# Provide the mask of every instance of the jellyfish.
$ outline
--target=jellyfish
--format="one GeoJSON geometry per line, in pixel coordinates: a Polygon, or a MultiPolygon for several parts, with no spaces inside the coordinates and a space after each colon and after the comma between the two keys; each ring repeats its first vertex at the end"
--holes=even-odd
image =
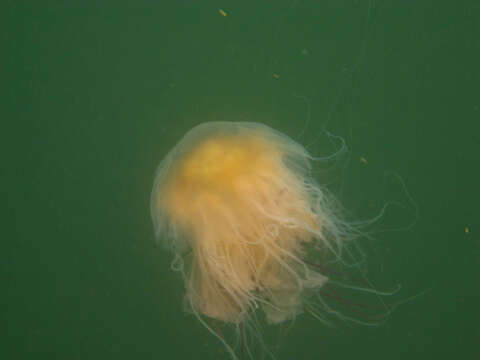
{"type": "Polygon", "coordinates": [[[276,324],[291,320],[304,311],[310,299],[329,282],[329,276],[313,263],[312,257],[327,252],[340,259],[343,246],[349,226],[340,214],[336,201],[323,186],[317,183],[312,175],[312,157],[305,148],[287,136],[263,124],[250,122],[207,122],[192,128],[165,157],[158,167],[151,196],[151,212],[156,238],[174,253],[173,268],[181,272],[185,283],[185,301],[187,309],[201,319],[207,318],[230,324],[242,324],[254,312],[262,312],[267,323],[276,324]]]}

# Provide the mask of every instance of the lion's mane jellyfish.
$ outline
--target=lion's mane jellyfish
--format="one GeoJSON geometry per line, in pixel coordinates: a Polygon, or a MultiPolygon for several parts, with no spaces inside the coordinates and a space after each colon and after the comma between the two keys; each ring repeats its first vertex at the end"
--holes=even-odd
{"type": "Polygon", "coordinates": [[[340,258],[344,240],[349,226],[341,217],[334,200],[323,187],[316,183],[311,174],[311,157],[306,149],[288,137],[262,124],[246,122],[208,122],[191,129],[162,161],[157,171],[151,198],[151,209],[156,237],[175,253],[173,267],[182,272],[185,281],[187,309],[201,318],[206,317],[226,323],[240,324],[256,311],[262,310],[268,323],[279,323],[292,319],[306,309],[305,305],[329,282],[328,274],[313,263],[321,253],[327,252],[340,258]]]}

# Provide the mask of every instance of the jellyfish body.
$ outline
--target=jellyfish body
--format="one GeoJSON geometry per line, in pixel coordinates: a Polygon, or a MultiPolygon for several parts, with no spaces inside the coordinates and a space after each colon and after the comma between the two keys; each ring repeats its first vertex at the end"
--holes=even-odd
{"type": "Polygon", "coordinates": [[[202,315],[228,323],[240,324],[253,310],[262,309],[268,322],[277,323],[291,319],[304,310],[304,303],[310,294],[317,292],[329,279],[308,263],[309,252],[319,252],[325,248],[337,254],[342,247],[342,220],[338,218],[331,201],[325,190],[315,182],[311,175],[311,157],[303,147],[288,137],[262,124],[245,122],[208,122],[191,129],[161,163],[157,171],[151,199],[151,209],[156,237],[175,253],[175,266],[184,276],[188,308],[197,315],[202,315]]]}

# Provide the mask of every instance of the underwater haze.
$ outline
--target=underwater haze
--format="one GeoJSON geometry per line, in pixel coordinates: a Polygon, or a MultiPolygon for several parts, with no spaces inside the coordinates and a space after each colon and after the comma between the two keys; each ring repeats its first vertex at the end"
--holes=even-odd
{"type": "Polygon", "coordinates": [[[0,359],[219,359],[231,360],[231,355],[220,339],[227,336],[239,359],[275,359],[279,360],[342,359],[478,359],[480,338],[480,223],[478,215],[480,147],[480,7],[477,1],[378,0],[174,1],[6,1],[1,6],[1,124],[2,146],[1,315],[0,359]],[[205,317],[203,325],[184,305],[185,288],[181,274],[172,270],[173,255],[156,239],[150,212],[150,197],[158,164],[191,128],[209,121],[255,122],[267,125],[305,147],[314,158],[331,157],[329,161],[313,161],[312,177],[341,203],[346,221],[368,224],[355,252],[357,275],[388,295],[366,297],[352,290],[329,300],[330,307],[347,312],[349,319],[333,315],[326,326],[305,308],[292,323],[270,324],[258,313],[260,339],[231,339],[232,330],[219,323],[213,335],[204,325],[217,323],[205,317]]]}

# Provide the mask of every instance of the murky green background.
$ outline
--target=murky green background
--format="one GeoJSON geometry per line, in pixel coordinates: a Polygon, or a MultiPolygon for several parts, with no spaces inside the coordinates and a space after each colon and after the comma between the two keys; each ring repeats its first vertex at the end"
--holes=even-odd
{"type": "Polygon", "coordinates": [[[307,315],[300,316],[279,345],[276,359],[478,359],[480,338],[480,224],[478,219],[480,147],[479,122],[480,7],[478,1],[184,1],[10,1],[1,4],[1,145],[2,149],[1,324],[0,356],[5,359],[229,359],[221,345],[192,316],[183,314],[181,278],[170,270],[171,256],[155,245],[149,212],[149,197],[155,168],[167,151],[194,125],[210,120],[255,121],[266,123],[303,143],[318,157],[332,152],[338,144],[328,142],[324,129],[344,138],[351,152],[340,163],[337,177],[326,180],[355,218],[366,219],[377,214],[385,203],[396,201],[403,207],[391,207],[373,229],[375,238],[366,245],[368,269],[381,287],[403,285],[393,302],[430,290],[395,310],[384,325],[372,328],[340,322],[335,328],[327,328],[307,315]],[[412,223],[418,205],[418,220],[410,230],[395,231],[412,223]]]}

